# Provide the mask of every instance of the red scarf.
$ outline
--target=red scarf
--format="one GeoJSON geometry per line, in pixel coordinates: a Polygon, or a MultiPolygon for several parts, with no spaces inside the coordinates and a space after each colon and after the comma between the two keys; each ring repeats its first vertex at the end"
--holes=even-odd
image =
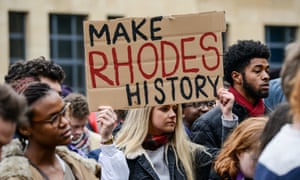
{"type": "Polygon", "coordinates": [[[239,104],[243,106],[247,109],[249,117],[250,116],[260,116],[264,115],[265,109],[265,108],[264,104],[263,99],[259,99],[255,106],[254,106],[246,99],[237,91],[232,87],[230,87],[229,90],[234,96],[235,97],[235,101],[239,104]]]}
{"type": "Polygon", "coordinates": [[[142,145],[143,147],[144,148],[150,150],[155,150],[160,147],[168,143],[169,141],[169,139],[170,135],[157,135],[155,136],[149,135],[148,134],[142,145]]]}

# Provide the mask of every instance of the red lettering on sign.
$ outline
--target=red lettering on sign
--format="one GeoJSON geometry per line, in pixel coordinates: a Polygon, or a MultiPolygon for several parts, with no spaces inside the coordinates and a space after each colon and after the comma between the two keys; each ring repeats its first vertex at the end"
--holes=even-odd
{"type": "Polygon", "coordinates": [[[178,70],[179,64],[179,54],[178,49],[177,49],[175,44],[171,42],[167,41],[161,41],[161,53],[162,69],[162,77],[169,77],[176,73],[177,68],[178,70]],[[169,46],[170,47],[174,50],[175,54],[176,58],[175,56],[175,61],[173,70],[169,72],[166,72],[165,61],[165,46],[169,46]]]}
{"type": "Polygon", "coordinates": [[[192,68],[188,69],[186,66],[186,61],[188,60],[192,60],[196,59],[196,56],[194,55],[185,55],[185,43],[189,42],[194,41],[195,37],[188,37],[190,38],[185,38],[181,39],[181,46],[182,60],[182,64],[183,72],[198,72],[199,70],[199,68],[192,68]]]}
{"type": "Polygon", "coordinates": [[[106,67],[108,63],[108,60],[105,54],[106,53],[104,53],[100,51],[90,51],[89,54],[89,64],[91,77],[92,85],[93,88],[96,88],[96,77],[98,77],[105,81],[106,82],[110,85],[114,85],[114,82],[105,75],[100,72],[104,70],[105,70],[106,67]],[[103,60],[103,64],[102,67],[98,68],[95,68],[94,63],[94,56],[95,56],[97,55],[101,56],[103,60]]]}
{"type": "Polygon", "coordinates": [[[211,36],[213,37],[215,42],[217,42],[218,39],[217,38],[216,34],[212,33],[213,32],[209,32],[204,34],[203,34],[200,39],[200,46],[203,50],[210,51],[210,50],[214,51],[216,55],[215,57],[217,58],[216,61],[216,65],[214,66],[209,67],[206,62],[207,61],[204,54],[203,56],[202,54],[202,60],[204,67],[208,70],[212,71],[218,68],[220,64],[220,54],[218,50],[215,46],[211,46],[205,47],[203,43],[204,43],[204,38],[209,37],[207,36],[211,36]]]}
{"type": "Polygon", "coordinates": [[[132,54],[131,48],[130,44],[127,48],[128,56],[128,62],[118,63],[116,48],[112,48],[112,54],[114,63],[115,77],[116,85],[120,85],[119,78],[119,66],[128,66],[130,74],[130,83],[133,83],[134,81],[133,71],[132,54]]]}
{"type": "Polygon", "coordinates": [[[130,44],[127,47],[127,60],[120,60],[118,48],[112,47],[110,51],[102,52],[104,51],[92,51],[88,52],[88,59],[92,85],[93,88],[100,87],[96,83],[98,79],[110,86],[118,86],[123,83],[127,83],[131,84],[136,82],[135,77],[141,77],[146,80],[153,79],[157,77],[166,78],[174,76],[179,72],[187,73],[199,73],[201,65],[208,71],[213,71],[218,69],[221,64],[220,53],[217,44],[219,40],[215,33],[211,32],[207,32],[200,36],[196,37],[185,37],[176,42],[163,40],[158,43],[150,42],[146,42],[136,49],[134,52],[130,44]],[[197,54],[187,53],[190,52],[195,52],[198,50],[188,51],[187,47],[194,46],[195,42],[200,51],[204,52],[200,58],[197,58],[197,54]],[[112,57],[113,65],[113,77],[108,77],[107,72],[109,57],[112,57]],[[125,75],[120,73],[123,72],[119,70],[122,68],[128,68],[128,72],[125,76],[126,82],[121,82],[120,77],[125,75]],[[187,67],[189,62],[197,63],[198,66],[187,67]],[[166,62],[172,56],[172,62],[166,62]],[[138,64],[135,70],[134,68],[134,63],[138,64]],[[145,59],[145,57],[153,57],[150,59],[145,59]],[[205,43],[209,42],[209,46],[205,43]],[[128,75],[128,81],[127,80],[128,75]]]}
{"type": "Polygon", "coordinates": [[[158,68],[158,53],[156,48],[154,44],[152,43],[146,43],[142,45],[138,52],[137,61],[138,67],[140,71],[140,72],[143,76],[144,78],[149,79],[150,79],[155,76],[156,73],[158,68]],[[142,67],[142,53],[144,48],[148,47],[152,48],[154,53],[154,57],[153,57],[155,65],[154,64],[153,72],[149,74],[145,73],[142,67]]]}

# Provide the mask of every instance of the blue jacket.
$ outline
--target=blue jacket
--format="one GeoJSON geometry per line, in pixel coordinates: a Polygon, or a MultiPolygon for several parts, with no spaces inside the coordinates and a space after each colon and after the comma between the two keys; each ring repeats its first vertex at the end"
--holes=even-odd
{"type": "Polygon", "coordinates": [[[274,110],[277,105],[281,103],[286,101],[286,99],[281,86],[281,78],[277,78],[272,80],[269,82],[270,87],[269,90],[269,96],[266,98],[264,100],[266,106],[271,109],[274,110]]]}

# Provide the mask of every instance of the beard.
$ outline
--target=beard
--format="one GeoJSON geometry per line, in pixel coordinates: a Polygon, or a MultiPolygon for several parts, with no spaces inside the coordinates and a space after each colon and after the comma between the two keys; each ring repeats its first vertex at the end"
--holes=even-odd
{"type": "Polygon", "coordinates": [[[259,90],[260,89],[256,90],[255,88],[252,84],[248,83],[248,82],[245,77],[245,75],[246,74],[242,73],[243,83],[243,88],[247,94],[256,99],[259,99],[268,97],[269,93],[267,90],[267,92],[259,90]]]}

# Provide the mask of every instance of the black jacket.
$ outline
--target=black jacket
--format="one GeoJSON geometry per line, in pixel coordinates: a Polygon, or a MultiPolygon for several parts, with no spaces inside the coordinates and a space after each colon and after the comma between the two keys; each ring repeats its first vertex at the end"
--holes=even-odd
{"type": "MultiPolygon", "coordinates": [[[[222,118],[221,120],[222,113],[221,108],[217,106],[201,116],[193,123],[191,130],[191,140],[195,143],[203,145],[210,148],[221,148],[222,145],[226,138],[231,132],[233,128],[227,128],[222,126],[222,118]]],[[[242,106],[236,103],[234,103],[232,112],[238,117],[239,124],[240,123],[248,117],[248,113],[246,109],[242,106]]],[[[266,108],[265,114],[269,113],[271,111],[270,110],[266,108]]]]}

